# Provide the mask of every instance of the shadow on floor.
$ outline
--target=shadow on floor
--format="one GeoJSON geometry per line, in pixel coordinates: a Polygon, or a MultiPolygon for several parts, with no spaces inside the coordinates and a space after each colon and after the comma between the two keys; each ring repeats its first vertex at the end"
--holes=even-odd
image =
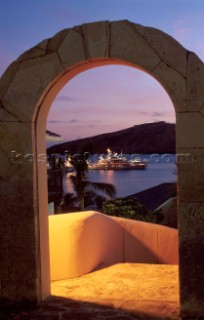
{"type": "Polygon", "coordinates": [[[169,319],[178,320],[180,319],[177,314],[174,314],[170,317],[158,317],[152,316],[148,313],[148,309],[146,313],[136,312],[134,313],[115,308],[110,304],[110,306],[105,306],[93,303],[74,300],[55,296],[51,296],[42,303],[40,307],[32,312],[30,320],[160,320],[158,319],[165,320],[169,319]]]}

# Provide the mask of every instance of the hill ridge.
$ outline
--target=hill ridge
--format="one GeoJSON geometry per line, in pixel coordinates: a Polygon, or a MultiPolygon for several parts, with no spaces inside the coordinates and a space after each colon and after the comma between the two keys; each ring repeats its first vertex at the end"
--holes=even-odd
{"type": "Polygon", "coordinates": [[[136,125],[129,128],[124,129],[113,132],[105,133],[89,137],[62,143],[53,146],[48,149],[48,153],[62,153],[66,150],[69,150],[72,154],[78,152],[83,152],[87,151],[91,153],[106,153],[107,147],[117,152],[130,153],[175,153],[175,124],[162,121],[158,122],[148,123],[136,125]]]}

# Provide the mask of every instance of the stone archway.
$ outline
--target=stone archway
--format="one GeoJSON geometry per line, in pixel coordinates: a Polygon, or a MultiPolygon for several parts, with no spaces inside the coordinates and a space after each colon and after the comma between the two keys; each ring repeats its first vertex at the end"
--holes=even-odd
{"type": "Polygon", "coordinates": [[[19,57],[17,61],[11,64],[0,80],[0,213],[1,217],[0,250],[1,270],[0,275],[1,287],[0,296],[14,302],[26,300],[38,302],[50,294],[49,280],[48,226],[46,195],[46,166],[42,156],[45,152],[45,132],[46,120],[50,105],[61,88],[73,77],[84,70],[100,65],[111,64],[121,64],[139,68],[148,73],[160,82],[171,98],[176,112],[177,154],[189,155],[178,157],[179,234],[181,310],[184,314],[204,316],[204,300],[203,275],[204,261],[202,257],[204,244],[204,182],[203,158],[204,154],[204,89],[203,85],[204,77],[204,65],[195,54],[186,50],[171,37],[159,30],[124,21],[109,22],[105,21],[87,24],[63,30],[50,39],[46,39],[19,57]]]}

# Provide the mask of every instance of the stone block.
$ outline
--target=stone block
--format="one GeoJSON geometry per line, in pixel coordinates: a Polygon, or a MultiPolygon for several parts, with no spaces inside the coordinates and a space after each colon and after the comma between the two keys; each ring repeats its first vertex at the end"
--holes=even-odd
{"type": "Polygon", "coordinates": [[[204,285],[203,287],[204,279],[204,257],[203,252],[204,248],[204,244],[196,243],[192,243],[188,241],[180,242],[180,266],[179,270],[180,276],[180,290],[181,312],[182,316],[192,317],[192,319],[199,319],[196,317],[204,317],[204,285]]]}
{"type": "Polygon", "coordinates": [[[194,201],[204,201],[204,192],[203,194],[204,186],[204,149],[195,149],[193,148],[185,149],[177,148],[177,156],[178,178],[178,192],[180,201],[185,201],[189,202],[194,201]]]}
{"type": "Polygon", "coordinates": [[[36,249],[28,247],[11,247],[10,250],[10,278],[13,280],[30,281],[34,279],[38,279],[39,277],[39,269],[38,264],[40,263],[39,258],[36,254],[36,249]]]}
{"type": "Polygon", "coordinates": [[[23,122],[30,122],[35,121],[34,116],[35,115],[37,106],[43,97],[43,95],[48,88],[51,84],[63,71],[63,69],[57,54],[55,53],[51,53],[43,56],[28,60],[22,62],[15,75],[6,92],[3,97],[2,102],[5,109],[13,115],[23,122]]]}
{"type": "Polygon", "coordinates": [[[167,34],[155,28],[148,27],[144,27],[142,28],[136,24],[135,25],[136,29],[138,30],[150,46],[164,62],[178,73],[184,77],[186,77],[187,73],[186,67],[187,53],[186,49],[181,46],[179,42],[178,42],[173,38],[167,34]]]}
{"type": "MultiPolygon", "coordinates": [[[[10,205],[25,206],[36,206],[37,202],[36,177],[34,173],[30,167],[32,165],[17,165],[13,164],[10,168],[9,172],[1,172],[0,196],[4,202],[10,205]]],[[[3,171],[3,168],[0,170],[3,171]]]]}
{"type": "Polygon", "coordinates": [[[47,51],[53,52],[57,51],[64,40],[64,39],[70,30],[71,29],[65,29],[59,32],[50,39],[49,40],[47,47],[47,51]]]}
{"type": "Polygon", "coordinates": [[[6,281],[2,281],[1,292],[1,298],[3,299],[7,299],[12,302],[16,303],[27,302],[35,303],[39,302],[40,298],[39,284],[39,280],[32,280],[28,281],[18,280],[8,280],[6,281]]]}
{"type": "Polygon", "coordinates": [[[195,54],[191,52],[188,53],[188,57],[187,64],[188,62],[187,69],[188,73],[187,74],[187,110],[192,111],[199,111],[204,104],[204,64],[195,54]]]}
{"type": "Polygon", "coordinates": [[[34,137],[34,127],[31,123],[14,122],[13,123],[5,122],[0,124],[0,175],[1,179],[0,190],[0,196],[4,202],[11,205],[30,206],[36,206],[35,201],[37,200],[36,181],[36,154],[32,154],[35,152],[33,137],[34,137]]]}
{"type": "Polygon", "coordinates": [[[10,246],[15,246],[23,248],[23,247],[27,248],[32,247],[39,246],[39,235],[35,233],[39,231],[36,224],[36,213],[35,208],[31,207],[13,206],[6,206],[5,210],[7,215],[9,215],[10,225],[10,246]]]}
{"type": "Polygon", "coordinates": [[[46,39],[44,40],[32,48],[25,52],[21,55],[19,57],[17,60],[18,61],[23,61],[40,57],[46,54],[47,44],[48,46],[49,39],[46,39]]]}
{"type": "MultiPolygon", "coordinates": [[[[11,232],[10,218],[9,213],[6,209],[6,206],[2,198],[0,198],[0,222],[1,220],[0,227],[0,248],[5,248],[10,246],[11,232]]],[[[0,260],[1,262],[1,258],[0,260]]]]}
{"type": "Polygon", "coordinates": [[[179,226],[180,240],[181,242],[190,241],[191,243],[195,243],[204,244],[204,202],[180,202],[179,205],[179,226]]]}
{"type": "Polygon", "coordinates": [[[12,114],[6,110],[5,109],[2,104],[0,100],[0,122],[14,122],[18,121],[17,117],[12,114]]]}
{"type": "Polygon", "coordinates": [[[1,280],[5,280],[9,278],[9,248],[1,248],[0,246],[0,278],[1,280]]]}
{"type": "Polygon", "coordinates": [[[176,144],[178,148],[200,148],[204,147],[204,129],[203,131],[204,123],[204,119],[199,112],[188,112],[184,113],[177,113],[176,116],[176,144]]]}
{"type": "Polygon", "coordinates": [[[173,69],[167,65],[163,62],[162,61],[155,69],[152,74],[159,82],[163,87],[169,95],[171,99],[175,109],[178,112],[186,111],[186,82],[183,76],[182,76],[173,69]]]}
{"type": "Polygon", "coordinates": [[[84,47],[81,34],[80,33],[73,30],[69,30],[58,50],[58,53],[64,69],[68,69],[68,68],[73,66],[86,60],[84,51],[84,47]]]}
{"type": "Polygon", "coordinates": [[[28,159],[29,157],[25,155],[33,154],[33,145],[35,141],[34,139],[35,133],[35,129],[34,125],[30,123],[14,122],[11,123],[7,122],[0,122],[0,149],[10,161],[12,163],[20,163],[29,162],[28,159]]]}
{"type": "Polygon", "coordinates": [[[134,24],[127,21],[118,21],[110,23],[110,38],[109,42],[110,58],[118,59],[132,64],[136,67],[143,68],[147,71],[151,72],[158,65],[161,60],[159,56],[157,55],[138,31],[134,24]]]}
{"type": "Polygon", "coordinates": [[[20,62],[14,61],[13,63],[9,65],[9,66],[4,73],[0,79],[0,98],[1,100],[3,96],[7,90],[15,75],[20,65],[20,62]]]}
{"type": "Polygon", "coordinates": [[[103,58],[108,57],[108,52],[109,32],[109,25],[108,21],[103,21],[105,22],[100,22],[85,24],[83,26],[83,32],[85,40],[86,55],[88,59],[95,58],[103,58]]]}

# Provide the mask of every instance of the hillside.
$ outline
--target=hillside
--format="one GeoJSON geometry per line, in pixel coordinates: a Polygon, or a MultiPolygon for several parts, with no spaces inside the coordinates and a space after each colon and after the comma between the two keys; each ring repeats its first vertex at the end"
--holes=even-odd
{"type": "Polygon", "coordinates": [[[87,151],[91,153],[106,153],[107,148],[119,153],[121,152],[126,153],[175,153],[175,124],[172,124],[164,122],[156,122],[154,123],[150,123],[138,125],[122,130],[115,132],[103,134],[91,137],[68,142],[63,143],[53,146],[48,149],[48,153],[63,153],[65,150],[69,150],[72,154],[78,152],[83,152],[87,151]]]}

